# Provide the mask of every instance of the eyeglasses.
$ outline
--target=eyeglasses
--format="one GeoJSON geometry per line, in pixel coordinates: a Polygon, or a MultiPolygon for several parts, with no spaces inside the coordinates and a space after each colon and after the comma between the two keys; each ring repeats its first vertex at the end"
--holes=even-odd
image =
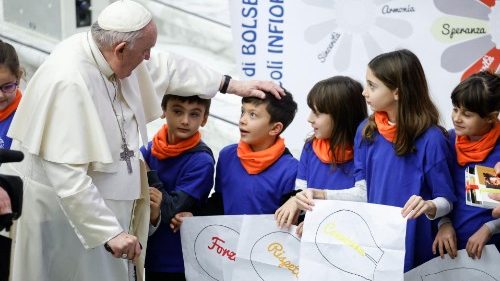
{"type": "Polygon", "coordinates": [[[11,94],[15,92],[17,90],[18,84],[17,82],[9,82],[11,83],[7,83],[0,86],[0,91],[1,91],[5,94],[11,94]]]}

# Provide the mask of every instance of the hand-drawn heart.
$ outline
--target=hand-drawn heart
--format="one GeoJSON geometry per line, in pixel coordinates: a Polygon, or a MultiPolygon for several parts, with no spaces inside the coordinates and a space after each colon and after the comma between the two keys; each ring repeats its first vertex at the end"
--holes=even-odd
{"type": "Polygon", "coordinates": [[[467,267],[456,268],[444,269],[438,272],[434,273],[427,274],[420,276],[422,281],[431,281],[452,280],[463,280],[486,281],[500,281],[488,273],[484,271],[478,269],[467,267]]]}
{"type": "Polygon", "coordinates": [[[339,210],[326,217],[319,225],[316,231],[315,242],[317,249],[327,262],[338,269],[350,274],[356,275],[367,280],[373,280],[375,270],[384,253],[375,240],[370,227],[361,215],[350,210],[339,210]]]}
{"type": "Polygon", "coordinates": [[[282,281],[287,280],[297,280],[299,271],[300,241],[297,237],[287,232],[281,231],[277,231],[268,234],[258,239],[252,247],[250,254],[250,261],[253,268],[262,281],[267,281],[278,280],[282,281]]]}
{"type": "Polygon", "coordinates": [[[231,264],[235,261],[239,236],[239,232],[229,227],[222,225],[210,225],[203,228],[196,237],[194,244],[194,254],[200,267],[208,276],[214,280],[224,280],[224,268],[231,264]]]}

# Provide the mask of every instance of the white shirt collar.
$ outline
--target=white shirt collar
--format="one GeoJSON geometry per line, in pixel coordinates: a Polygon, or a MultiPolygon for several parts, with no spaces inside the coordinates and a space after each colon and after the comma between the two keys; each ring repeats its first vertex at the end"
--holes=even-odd
{"type": "MultiPolygon", "coordinates": [[[[114,78],[114,73],[111,67],[108,62],[107,62],[99,49],[92,36],[90,30],[87,34],[87,41],[89,44],[90,50],[93,54],[98,65],[99,70],[102,72],[105,77],[109,79],[114,78]]],[[[94,61],[94,58],[91,58],[92,61],[94,61]]]]}

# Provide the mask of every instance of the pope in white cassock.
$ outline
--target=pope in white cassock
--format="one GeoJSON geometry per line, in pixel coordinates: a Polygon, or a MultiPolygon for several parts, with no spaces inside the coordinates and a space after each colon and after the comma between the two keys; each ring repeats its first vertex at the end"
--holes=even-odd
{"type": "Polygon", "coordinates": [[[12,281],[58,281],[81,280],[98,281],[131,280],[137,272],[137,280],[141,280],[149,219],[149,196],[145,171],[139,148],[140,142],[147,144],[146,123],[161,116],[160,100],[164,94],[193,95],[211,99],[219,90],[243,96],[263,96],[262,90],[279,95],[284,93],[272,82],[232,80],[216,72],[185,59],[162,53],[150,52],[157,39],[157,31],[150,12],[136,2],[124,0],[115,2],[103,10],[89,32],[77,34],[61,42],[37,71],[29,83],[8,134],[13,140],[12,149],[24,151],[26,159],[19,163],[3,164],[1,172],[21,176],[25,186],[23,212],[16,229],[13,250],[12,281]],[[105,244],[113,254],[106,250],[105,244]]]}

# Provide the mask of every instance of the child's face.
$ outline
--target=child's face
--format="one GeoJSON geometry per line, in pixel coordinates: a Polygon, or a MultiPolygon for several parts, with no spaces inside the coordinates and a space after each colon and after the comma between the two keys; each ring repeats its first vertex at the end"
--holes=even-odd
{"type": "Polygon", "coordinates": [[[329,139],[331,136],[332,131],[333,121],[330,115],[325,113],[320,113],[313,110],[312,109],[307,120],[311,125],[314,130],[314,137],[318,139],[329,139]]]}
{"type": "Polygon", "coordinates": [[[200,126],[204,126],[207,121],[207,117],[205,113],[205,106],[197,103],[182,102],[174,99],[168,101],[166,109],[164,112],[168,126],[168,140],[169,144],[175,144],[194,135],[198,130],[200,126]]]}
{"type": "Polygon", "coordinates": [[[16,88],[11,92],[3,92],[1,89],[4,88],[9,88],[13,87],[12,83],[17,83],[18,80],[16,76],[6,67],[0,64],[0,111],[3,110],[13,102],[17,88],[16,88]]]}
{"type": "Polygon", "coordinates": [[[375,76],[369,67],[366,74],[366,85],[363,91],[363,95],[365,98],[367,103],[373,111],[383,111],[389,113],[397,113],[397,107],[398,91],[389,89],[386,85],[375,76]]]}
{"type": "Polygon", "coordinates": [[[478,139],[485,134],[492,128],[494,119],[489,117],[484,118],[480,117],[477,113],[458,107],[454,107],[452,111],[452,119],[456,134],[456,135],[461,136],[468,136],[472,140],[478,139]]]}
{"type": "Polygon", "coordinates": [[[267,104],[256,105],[249,103],[243,103],[242,105],[239,125],[241,140],[242,141],[248,144],[256,151],[265,149],[271,146],[274,142],[276,136],[272,132],[274,125],[270,123],[271,116],[266,109],[267,104]]]}
{"type": "Polygon", "coordinates": [[[490,184],[495,185],[499,185],[500,187],[500,177],[490,177],[488,181],[489,181],[490,184]]]}

